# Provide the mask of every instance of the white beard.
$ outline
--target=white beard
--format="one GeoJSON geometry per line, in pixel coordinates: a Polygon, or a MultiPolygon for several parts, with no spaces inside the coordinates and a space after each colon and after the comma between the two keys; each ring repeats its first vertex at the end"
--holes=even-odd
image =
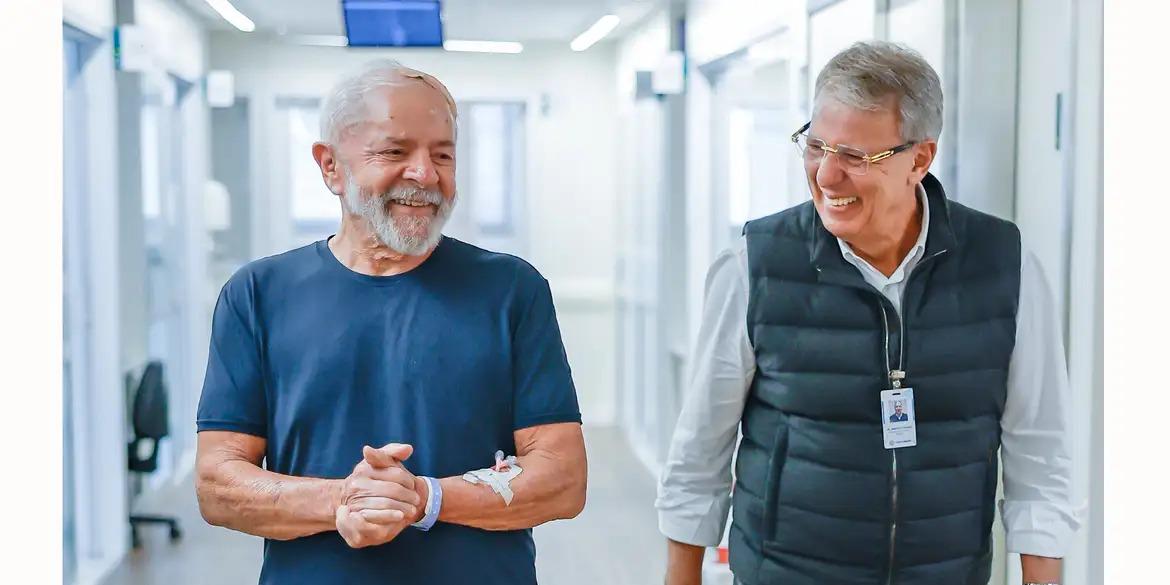
{"type": "Polygon", "coordinates": [[[350,175],[347,181],[343,202],[348,212],[360,216],[366,220],[371,230],[382,244],[401,254],[413,256],[423,255],[438,245],[442,237],[442,230],[454,208],[457,198],[446,199],[440,192],[403,184],[382,194],[374,194],[360,188],[350,175]],[[387,211],[390,201],[402,199],[436,205],[438,209],[434,217],[395,216],[387,211]]]}

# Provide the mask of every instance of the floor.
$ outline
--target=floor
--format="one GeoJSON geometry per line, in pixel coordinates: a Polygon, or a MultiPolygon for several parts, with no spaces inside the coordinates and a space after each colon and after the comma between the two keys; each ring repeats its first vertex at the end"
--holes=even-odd
{"type": "MultiPolygon", "coordinates": [[[[589,461],[589,487],[585,511],[575,520],[549,523],[534,530],[537,547],[537,569],[539,582],[558,585],[646,585],[662,583],[666,544],[658,532],[654,508],[655,480],[630,452],[620,431],[612,428],[587,428],[585,432],[589,461]]],[[[263,542],[255,537],[209,526],[200,518],[193,494],[193,486],[189,480],[142,504],[142,513],[165,509],[179,517],[184,537],[175,544],[168,543],[166,527],[143,527],[142,532],[143,547],[130,553],[103,585],[189,585],[213,583],[247,584],[258,581],[263,542]]]]}

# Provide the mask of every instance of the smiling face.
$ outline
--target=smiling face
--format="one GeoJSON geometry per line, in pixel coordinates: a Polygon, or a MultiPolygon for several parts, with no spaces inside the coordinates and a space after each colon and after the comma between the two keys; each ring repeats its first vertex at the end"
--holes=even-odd
{"type": "MultiPolygon", "coordinates": [[[[869,165],[864,175],[848,173],[839,156],[831,153],[823,157],[805,157],[805,169],[814,205],[826,229],[835,236],[851,243],[881,241],[900,231],[917,209],[915,187],[924,177],[936,147],[934,141],[923,141],[904,151],[869,165]]],[[[819,140],[832,147],[845,146],[871,155],[903,144],[895,101],[892,97],[884,107],[874,110],[856,109],[831,100],[818,104],[808,134],[811,139],[819,140]]]]}
{"type": "Polygon", "coordinates": [[[326,172],[326,180],[334,192],[342,195],[346,214],[366,220],[369,228],[382,244],[401,254],[421,255],[433,248],[441,238],[441,230],[452,212],[456,201],[455,167],[455,131],[453,114],[444,95],[428,84],[417,80],[404,79],[402,83],[377,88],[364,94],[362,105],[366,114],[363,120],[346,128],[335,147],[329,148],[336,159],[332,162],[319,157],[324,172],[331,162],[337,165],[333,173],[326,172]]]}

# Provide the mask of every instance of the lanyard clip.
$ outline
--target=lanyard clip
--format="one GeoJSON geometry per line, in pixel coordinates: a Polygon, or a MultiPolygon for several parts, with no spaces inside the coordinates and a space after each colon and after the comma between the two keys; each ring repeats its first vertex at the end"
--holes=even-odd
{"type": "Polygon", "coordinates": [[[899,370],[891,370],[889,373],[889,378],[894,388],[901,388],[901,381],[905,379],[906,375],[905,371],[899,370]]]}

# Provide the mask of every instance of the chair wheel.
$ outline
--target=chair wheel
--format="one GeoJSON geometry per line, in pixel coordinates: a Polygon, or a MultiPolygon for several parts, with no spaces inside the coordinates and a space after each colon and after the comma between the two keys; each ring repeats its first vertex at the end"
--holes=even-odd
{"type": "Polygon", "coordinates": [[[176,526],[172,526],[169,532],[169,536],[171,541],[175,541],[179,540],[182,536],[180,529],[176,526]]]}

